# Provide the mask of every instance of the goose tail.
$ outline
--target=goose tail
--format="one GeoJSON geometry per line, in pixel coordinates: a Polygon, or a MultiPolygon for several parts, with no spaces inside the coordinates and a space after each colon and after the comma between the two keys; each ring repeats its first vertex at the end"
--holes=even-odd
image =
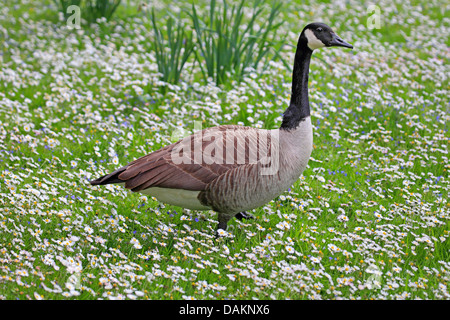
{"type": "Polygon", "coordinates": [[[118,178],[118,177],[122,172],[126,170],[127,166],[119,169],[113,172],[98,178],[90,181],[90,184],[94,186],[97,185],[105,185],[118,183],[122,183],[126,181],[124,181],[118,178]]]}

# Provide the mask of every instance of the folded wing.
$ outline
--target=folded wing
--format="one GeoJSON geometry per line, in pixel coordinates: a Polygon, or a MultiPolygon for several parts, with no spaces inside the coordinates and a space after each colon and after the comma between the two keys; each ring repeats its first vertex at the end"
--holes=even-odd
{"type": "Polygon", "coordinates": [[[180,189],[199,191],[206,190],[207,185],[221,175],[232,169],[244,165],[258,162],[258,149],[263,145],[270,148],[270,135],[266,139],[261,139],[261,133],[266,133],[271,131],[239,126],[225,125],[206,129],[198,132],[175,143],[142,157],[115,171],[91,182],[92,185],[101,185],[115,183],[125,183],[125,187],[134,191],[139,191],[153,187],[180,189]]]}

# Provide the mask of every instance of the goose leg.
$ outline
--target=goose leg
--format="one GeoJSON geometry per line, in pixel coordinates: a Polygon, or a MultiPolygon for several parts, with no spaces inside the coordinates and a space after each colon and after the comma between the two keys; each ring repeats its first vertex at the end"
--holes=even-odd
{"type": "Polygon", "coordinates": [[[254,216],[250,214],[245,211],[241,212],[240,212],[235,215],[235,216],[238,220],[242,221],[242,219],[252,219],[256,218],[254,216]]]}
{"type": "Polygon", "coordinates": [[[218,225],[217,230],[219,229],[226,230],[227,228],[227,222],[229,221],[219,221],[218,225]]]}
{"type": "Polygon", "coordinates": [[[223,213],[219,213],[218,218],[218,226],[215,233],[216,238],[219,238],[220,236],[219,232],[218,232],[220,229],[225,230],[227,229],[227,224],[229,220],[230,220],[232,216],[223,213]]]}

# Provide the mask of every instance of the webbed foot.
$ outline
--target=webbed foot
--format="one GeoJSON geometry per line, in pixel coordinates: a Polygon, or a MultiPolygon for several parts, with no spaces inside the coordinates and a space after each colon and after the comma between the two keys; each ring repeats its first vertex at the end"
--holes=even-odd
{"type": "Polygon", "coordinates": [[[235,216],[238,220],[242,221],[242,219],[252,219],[256,218],[254,216],[250,214],[245,211],[241,212],[240,212],[235,215],[235,216]]]}

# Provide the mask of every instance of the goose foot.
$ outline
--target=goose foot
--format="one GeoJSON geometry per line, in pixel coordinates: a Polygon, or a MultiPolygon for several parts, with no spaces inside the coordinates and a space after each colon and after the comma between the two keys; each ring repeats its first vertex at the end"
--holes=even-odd
{"type": "Polygon", "coordinates": [[[245,211],[241,212],[240,212],[235,215],[235,216],[238,220],[242,221],[242,219],[252,219],[256,218],[254,216],[250,214],[245,211]]]}

